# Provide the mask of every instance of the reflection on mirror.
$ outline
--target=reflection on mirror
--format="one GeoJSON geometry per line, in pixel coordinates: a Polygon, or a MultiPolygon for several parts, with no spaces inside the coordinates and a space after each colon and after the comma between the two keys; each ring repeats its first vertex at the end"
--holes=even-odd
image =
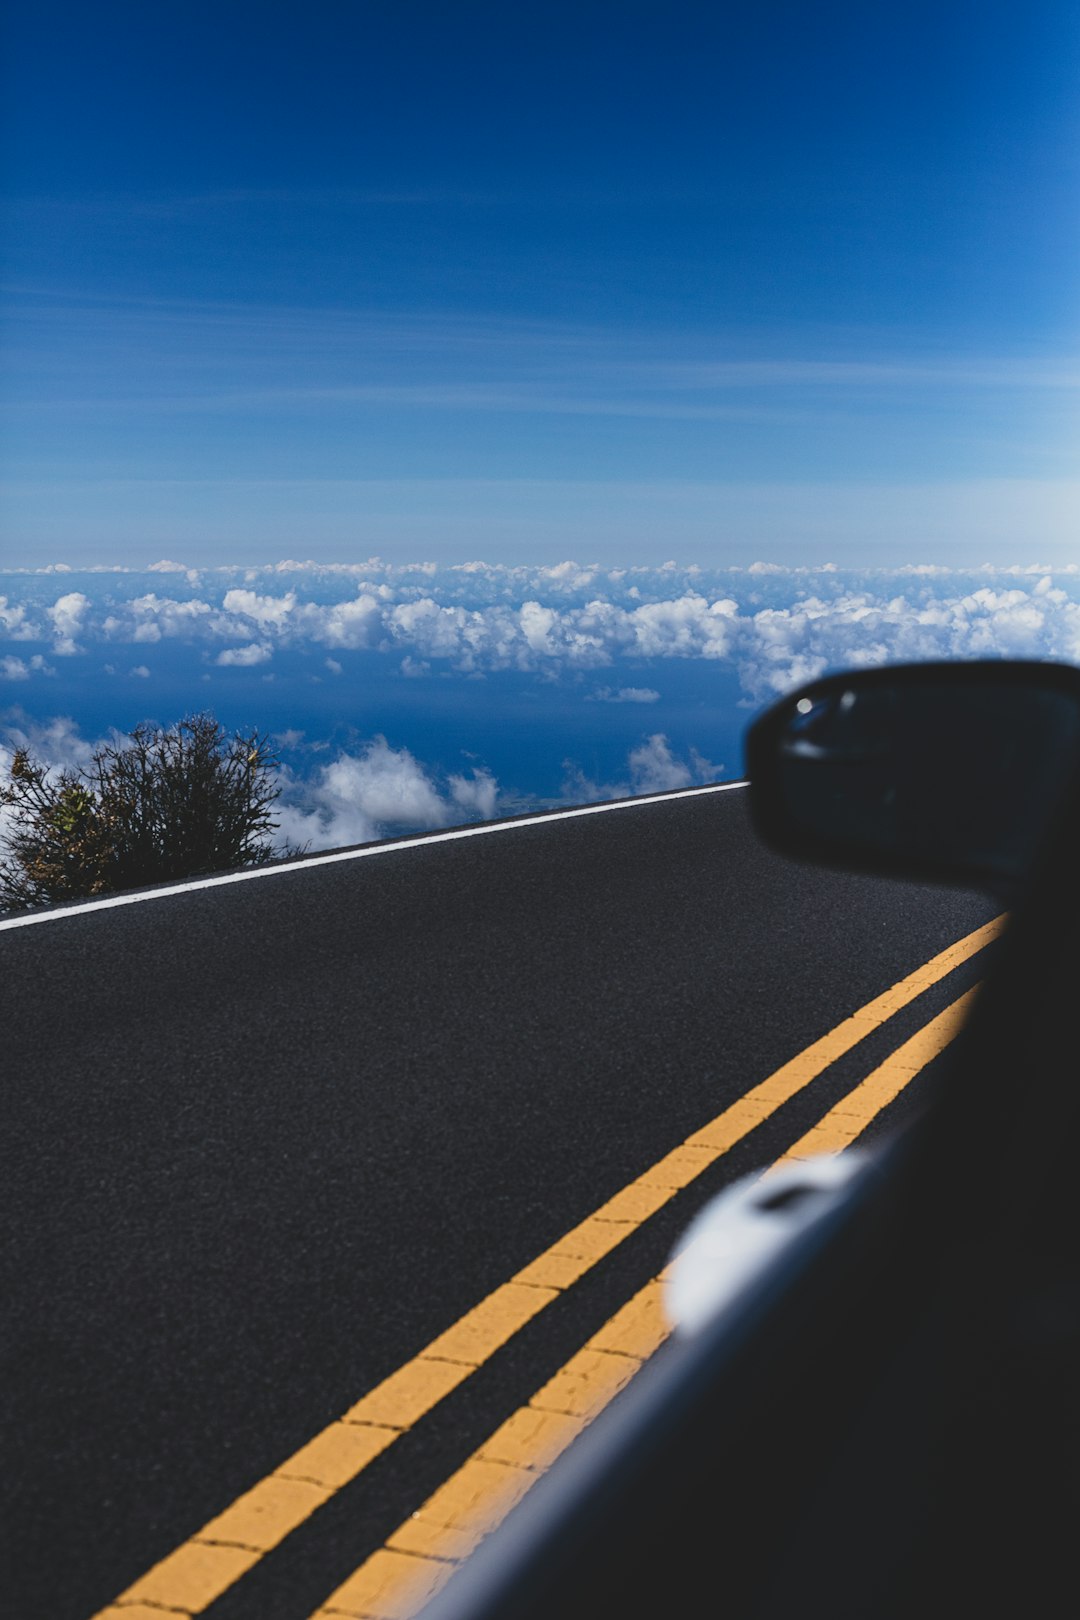
{"type": "Polygon", "coordinates": [[[868,670],[830,677],[790,695],[755,724],[748,738],[748,766],[760,824],[771,841],[792,851],[846,864],[977,883],[1005,894],[1029,873],[1047,825],[1080,761],[1080,671],[1064,666],[999,661],[868,670]]]}

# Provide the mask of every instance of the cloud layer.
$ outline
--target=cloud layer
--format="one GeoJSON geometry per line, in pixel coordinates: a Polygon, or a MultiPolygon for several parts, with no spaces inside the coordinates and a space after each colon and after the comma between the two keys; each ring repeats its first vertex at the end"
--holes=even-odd
{"type": "Polygon", "coordinates": [[[351,567],[286,562],[264,570],[190,570],[164,561],[142,575],[117,571],[79,576],[80,589],[48,590],[50,574],[7,575],[0,605],[0,678],[18,682],[51,673],[57,659],[137,648],[139,669],[152,668],[150,649],[163,643],[191,647],[211,668],[271,671],[280,653],[317,653],[322,668],[339,675],[350,653],[377,654],[411,679],[512,671],[547,679],[583,679],[585,695],[606,703],[651,703],[659,694],[654,672],[669,660],[702,660],[731,670],[749,700],[759,701],[829,668],[902,660],[1014,656],[1080,661],[1080,570],[1028,566],[963,573],[923,566],[890,571],[791,570],[763,563],[744,569],[677,568],[606,570],[569,563],[534,569],[485,564],[392,566],[375,559],[351,567]],[[601,678],[616,668],[653,671],[654,680],[601,678]]]}

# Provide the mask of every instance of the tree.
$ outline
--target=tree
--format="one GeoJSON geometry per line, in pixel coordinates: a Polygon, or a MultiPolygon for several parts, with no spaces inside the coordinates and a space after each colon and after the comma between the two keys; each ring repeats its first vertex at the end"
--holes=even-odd
{"type": "MultiPolygon", "coordinates": [[[[126,742],[97,748],[88,767],[51,774],[24,749],[16,751],[7,784],[0,785],[0,807],[8,810],[0,837],[0,908],[21,910],[264,863],[276,854],[270,835],[279,825],[270,812],[282,789],[273,775],[278,759],[264,735],[235,733],[230,739],[213,715],[201,712],[165,729],[144,723],[129,734],[126,742]]],[[[297,854],[303,851],[287,845],[280,853],[297,854]]]]}

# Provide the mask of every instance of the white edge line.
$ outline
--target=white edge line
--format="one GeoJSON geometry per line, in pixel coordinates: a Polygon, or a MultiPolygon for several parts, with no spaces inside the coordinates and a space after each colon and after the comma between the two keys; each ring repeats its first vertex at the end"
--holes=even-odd
{"type": "Polygon", "coordinates": [[[510,820],[478,824],[417,837],[383,842],[231,873],[59,907],[53,910],[0,920],[0,931],[60,920],[71,917],[170,897],[345,861],[354,860],[471,837],[493,834],[548,821],[557,821],[743,788],[749,785],[744,780],[696,788],[535,814],[510,820]]]}

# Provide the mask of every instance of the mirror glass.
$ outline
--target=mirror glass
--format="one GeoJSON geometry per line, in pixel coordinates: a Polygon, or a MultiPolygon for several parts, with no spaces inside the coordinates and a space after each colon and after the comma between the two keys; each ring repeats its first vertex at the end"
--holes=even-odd
{"type": "Polygon", "coordinates": [[[998,677],[984,665],[972,676],[961,666],[935,667],[920,678],[919,666],[907,666],[890,680],[888,671],[857,672],[804,688],[771,712],[769,783],[775,828],[783,819],[796,838],[820,845],[823,853],[850,857],[867,866],[879,861],[913,871],[1006,885],[1029,874],[1041,839],[1080,758],[1080,693],[1060,681],[1015,674],[1003,663],[998,677]]]}

